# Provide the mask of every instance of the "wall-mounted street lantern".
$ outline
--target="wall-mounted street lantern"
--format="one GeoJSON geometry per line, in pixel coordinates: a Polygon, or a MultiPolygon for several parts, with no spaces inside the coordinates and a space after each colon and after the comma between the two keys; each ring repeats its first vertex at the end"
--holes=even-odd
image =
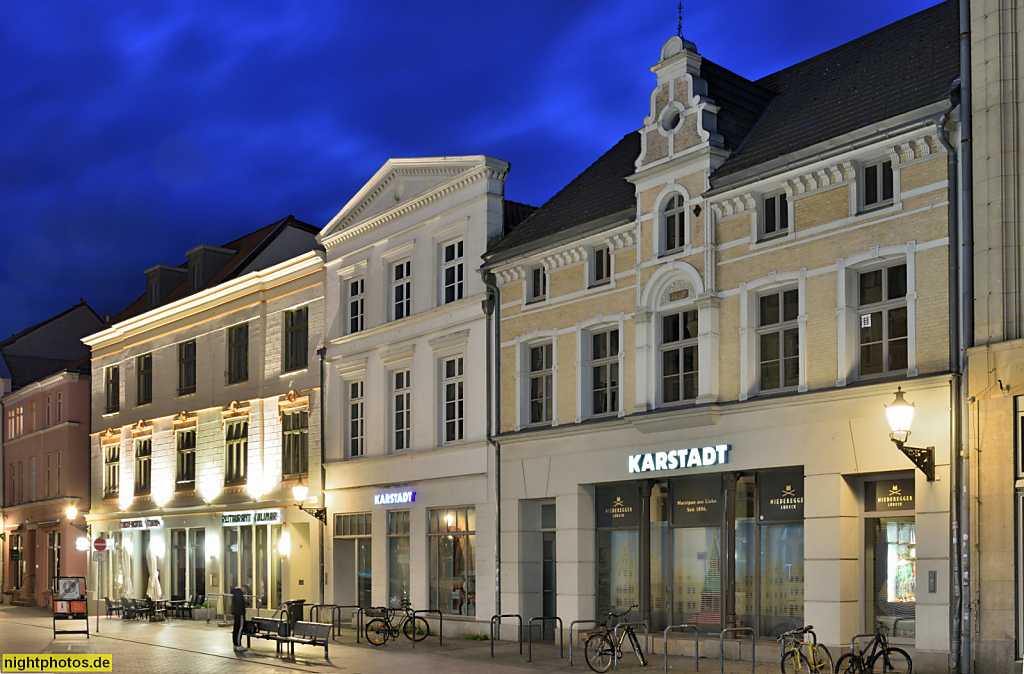
{"type": "Polygon", "coordinates": [[[894,401],[885,407],[891,430],[890,437],[897,448],[907,456],[926,476],[929,481],[933,481],[935,477],[934,470],[934,446],[923,448],[910,447],[905,444],[910,434],[910,425],[912,421],[915,409],[914,404],[906,401],[902,389],[898,387],[894,401]]]}
{"type": "Polygon", "coordinates": [[[319,520],[325,527],[327,522],[326,513],[326,508],[307,508],[303,505],[308,494],[308,486],[301,483],[293,486],[292,491],[298,508],[303,511],[319,520]]]}
{"type": "Polygon", "coordinates": [[[77,507],[70,505],[66,508],[65,512],[70,524],[84,533],[88,534],[88,530],[87,526],[82,526],[76,523],[75,520],[78,514],[77,507]]]}

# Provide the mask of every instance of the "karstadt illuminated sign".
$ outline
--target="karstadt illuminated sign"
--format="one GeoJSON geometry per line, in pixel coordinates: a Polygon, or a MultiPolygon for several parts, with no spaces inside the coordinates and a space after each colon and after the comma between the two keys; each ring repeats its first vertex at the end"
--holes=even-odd
{"type": "Polygon", "coordinates": [[[687,468],[719,465],[728,463],[728,456],[731,449],[731,445],[721,444],[713,447],[683,449],[632,455],[628,457],[628,473],[636,473],[683,469],[687,468]]]}
{"type": "Polygon", "coordinates": [[[404,492],[374,494],[374,505],[380,505],[403,504],[411,503],[415,501],[416,492],[410,491],[404,492]]]}

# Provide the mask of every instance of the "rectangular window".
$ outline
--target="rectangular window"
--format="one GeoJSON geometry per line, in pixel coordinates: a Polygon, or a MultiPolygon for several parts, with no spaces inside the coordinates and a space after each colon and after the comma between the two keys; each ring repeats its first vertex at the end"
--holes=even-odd
{"type": "Polygon", "coordinates": [[[537,265],[530,270],[528,298],[528,302],[541,301],[547,297],[547,276],[546,271],[543,266],[537,265]]]}
{"type": "Polygon", "coordinates": [[[225,441],[226,445],[225,484],[232,485],[245,484],[247,480],[247,452],[248,418],[238,420],[232,420],[227,423],[225,441]]]}
{"type": "Polygon", "coordinates": [[[907,272],[906,263],[890,267],[863,272],[858,275],[860,368],[860,374],[873,374],[906,369],[908,365],[908,312],[906,304],[907,286],[907,272]]]}
{"type": "Polygon", "coordinates": [[[609,246],[598,246],[593,249],[592,274],[592,285],[599,285],[609,283],[611,279],[611,252],[609,246]]]}
{"type": "Polygon", "coordinates": [[[614,329],[591,335],[592,347],[591,375],[592,393],[592,413],[596,415],[613,413],[618,412],[619,398],[619,364],[618,360],[619,344],[619,333],[618,329],[614,329]]]}
{"type": "Polygon", "coordinates": [[[883,161],[874,164],[866,165],[863,170],[862,183],[864,204],[865,208],[883,205],[892,202],[894,193],[893,171],[891,161],[883,161]]]}
{"type": "Polygon", "coordinates": [[[348,383],[349,394],[348,405],[348,435],[349,455],[353,457],[365,455],[364,418],[364,383],[362,379],[348,383]]]}
{"type": "Polygon", "coordinates": [[[244,323],[228,328],[228,384],[248,381],[248,348],[249,344],[248,331],[248,323],[244,323]]]}
{"type": "Polygon", "coordinates": [[[19,460],[18,464],[18,503],[25,503],[24,478],[24,469],[23,462],[19,460]]]}
{"type": "Polygon", "coordinates": [[[682,194],[673,194],[665,204],[663,214],[665,230],[665,252],[681,248],[685,245],[685,231],[686,205],[682,194]]]}
{"type": "Polygon", "coordinates": [[[867,613],[869,624],[880,622],[887,627],[891,637],[916,638],[916,517],[912,516],[865,518],[865,560],[868,592],[867,613]]]}
{"type": "Polygon", "coordinates": [[[195,339],[178,345],[178,395],[180,396],[195,393],[196,389],[196,344],[195,339]]]}
{"type": "Polygon", "coordinates": [[[62,450],[56,450],[56,495],[60,495],[62,492],[62,450]]]}
{"type": "Polygon", "coordinates": [[[664,403],[672,403],[696,399],[698,392],[698,310],[691,309],[662,316],[661,350],[662,384],[662,398],[664,403]]]}
{"type": "Polygon", "coordinates": [[[137,381],[137,404],[142,405],[147,404],[152,402],[152,353],[139,356],[136,359],[137,381]]]}
{"type": "Polygon", "coordinates": [[[335,514],[335,536],[370,536],[372,532],[372,513],[367,512],[363,513],[335,514]]]}
{"type": "Polygon", "coordinates": [[[553,418],[553,384],[552,343],[535,346],[529,348],[529,424],[541,424],[550,423],[553,418]]]}
{"type": "Polygon", "coordinates": [[[176,491],[187,491],[194,490],[196,473],[195,469],[196,429],[192,428],[186,430],[178,431],[176,439],[176,491]]]}
{"type": "Polygon", "coordinates": [[[152,439],[147,437],[136,441],[135,446],[135,496],[148,495],[151,493],[151,469],[152,447],[152,439]]]}
{"type": "Polygon", "coordinates": [[[47,577],[52,577],[58,575],[61,563],[61,532],[57,531],[49,531],[47,535],[47,577]]]}
{"type": "Polygon", "coordinates": [[[476,599],[475,554],[475,507],[466,507],[434,509],[428,510],[429,601],[429,608],[447,614],[474,616],[476,599]]]}
{"type": "Polygon", "coordinates": [[[120,444],[111,444],[103,446],[104,454],[104,497],[117,497],[119,486],[119,470],[120,448],[120,444]]]}
{"type": "Polygon", "coordinates": [[[105,414],[118,412],[119,408],[119,366],[110,366],[105,369],[105,414]]]}
{"type": "Polygon", "coordinates": [[[52,453],[46,453],[45,458],[45,498],[50,498],[52,493],[51,488],[51,484],[52,474],[51,469],[52,457],[52,453]]]}
{"type": "Polygon", "coordinates": [[[764,198],[762,229],[760,233],[762,238],[769,238],[787,233],[789,228],[789,219],[787,198],[786,194],[782,192],[764,198]]]}
{"type": "Polygon", "coordinates": [[[51,396],[47,395],[45,399],[45,426],[47,427],[51,426],[52,422],[51,409],[51,396]]]}
{"type": "Polygon", "coordinates": [[[25,580],[25,574],[26,562],[24,558],[24,547],[23,536],[20,534],[11,534],[11,567],[12,587],[17,588],[21,588],[25,580]]]}
{"type": "Polygon", "coordinates": [[[410,370],[406,369],[393,372],[393,450],[405,450],[410,448],[411,444],[411,383],[410,370]]]}
{"type": "Polygon", "coordinates": [[[443,303],[450,303],[462,299],[464,288],[463,242],[459,240],[445,245],[443,249],[442,269],[443,291],[443,303]]]}
{"type": "Polygon", "coordinates": [[[7,499],[9,505],[14,505],[17,503],[16,496],[17,495],[16,488],[16,464],[12,462],[10,465],[10,475],[11,477],[10,492],[7,499]]]}
{"type": "Polygon", "coordinates": [[[364,329],[365,289],[365,279],[361,277],[348,282],[348,306],[349,334],[360,332],[364,329]]]}
{"type": "Polygon", "coordinates": [[[799,311],[799,291],[795,289],[777,292],[759,297],[758,333],[760,376],[760,390],[764,391],[795,386],[799,384],[799,331],[797,323],[799,311]]]}
{"type": "Polygon", "coordinates": [[[300,476],[308,473],[308,408],[284,413],[282,417],[283,449],[282,471],[284,476],[300,476]]]}
{"type": "Polygon", "coordinates": [[[443,360],[443,385],[444,407],[443,412],[444,434],[444,442],[448,443],[461,441],[464,436],[464,398],[463,359],[461,355],[443,360]]]}
{"type": "Polygon", "coordinates": [[[410,546],[410,522],[409,511],[387,511],[388,571],[388,605],[397,608],[402,606],[409,601],[411,581],[410,546]]]}
{"type": "Polygon", "coordinates": [[[308,361],[308,305],[284,312],[284,371],[288,372],[305,368],[308,361]]]}
{"type": "Polygon", "coordinates": [[[411,314],[411,260],[406,260],[393,264],[392,271],[391,288],[393,319],[398,320],[407,317],[411,314]]]}
{"type": "Polygon", "coordinates": [[[63,420],[62,397],[62,392],[58,391],[56,394],[56,422],[60,424],[63,420]]]}
{"type": "Polygon", "coordinates": [[[29,474],[30,496],[30,501],[37,501],[36,497],[37,493],[36,488],[37,484],[36,463],[36,456],[31,456],[29,459],[30,469],[29,474]]]}

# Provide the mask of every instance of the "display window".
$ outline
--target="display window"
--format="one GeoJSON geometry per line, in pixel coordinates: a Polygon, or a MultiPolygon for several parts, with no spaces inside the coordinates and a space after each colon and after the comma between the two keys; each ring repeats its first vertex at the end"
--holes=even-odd
{"type": "Polygon", "coordinates": [[[910,477],[868,481],[864,483],[864,528],[866,608],[866,629],[873,629],[876,624],[882,624],[893,638],[916,638],[916,562],[915,479],[910,477]]]}
{"type": "Polygon", "coordinates": [[[388,605],[393,608],[400,608],[410,601],[411,571],[410,546],[410,511],[388,511],[387,517],[388,571],[388,605]]]}

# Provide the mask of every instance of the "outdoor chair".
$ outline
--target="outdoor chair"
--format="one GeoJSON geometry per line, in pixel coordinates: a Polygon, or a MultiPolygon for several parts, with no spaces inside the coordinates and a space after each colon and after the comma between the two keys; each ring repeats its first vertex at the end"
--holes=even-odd
{"type": "Polygon", "coordinates": [[[122,619],[137,619],[137,614],[133,606],[127,598],[122,598],[121,600],[122,616],[121,614],[122,619]]]}
{"type": "Polygon", "coordinates": [[[117,616],[121,616],[123,612],[123,607],[117,603],[111,601],[109,597],[105,597],[106,611],[106,617],[117,616]]]}

